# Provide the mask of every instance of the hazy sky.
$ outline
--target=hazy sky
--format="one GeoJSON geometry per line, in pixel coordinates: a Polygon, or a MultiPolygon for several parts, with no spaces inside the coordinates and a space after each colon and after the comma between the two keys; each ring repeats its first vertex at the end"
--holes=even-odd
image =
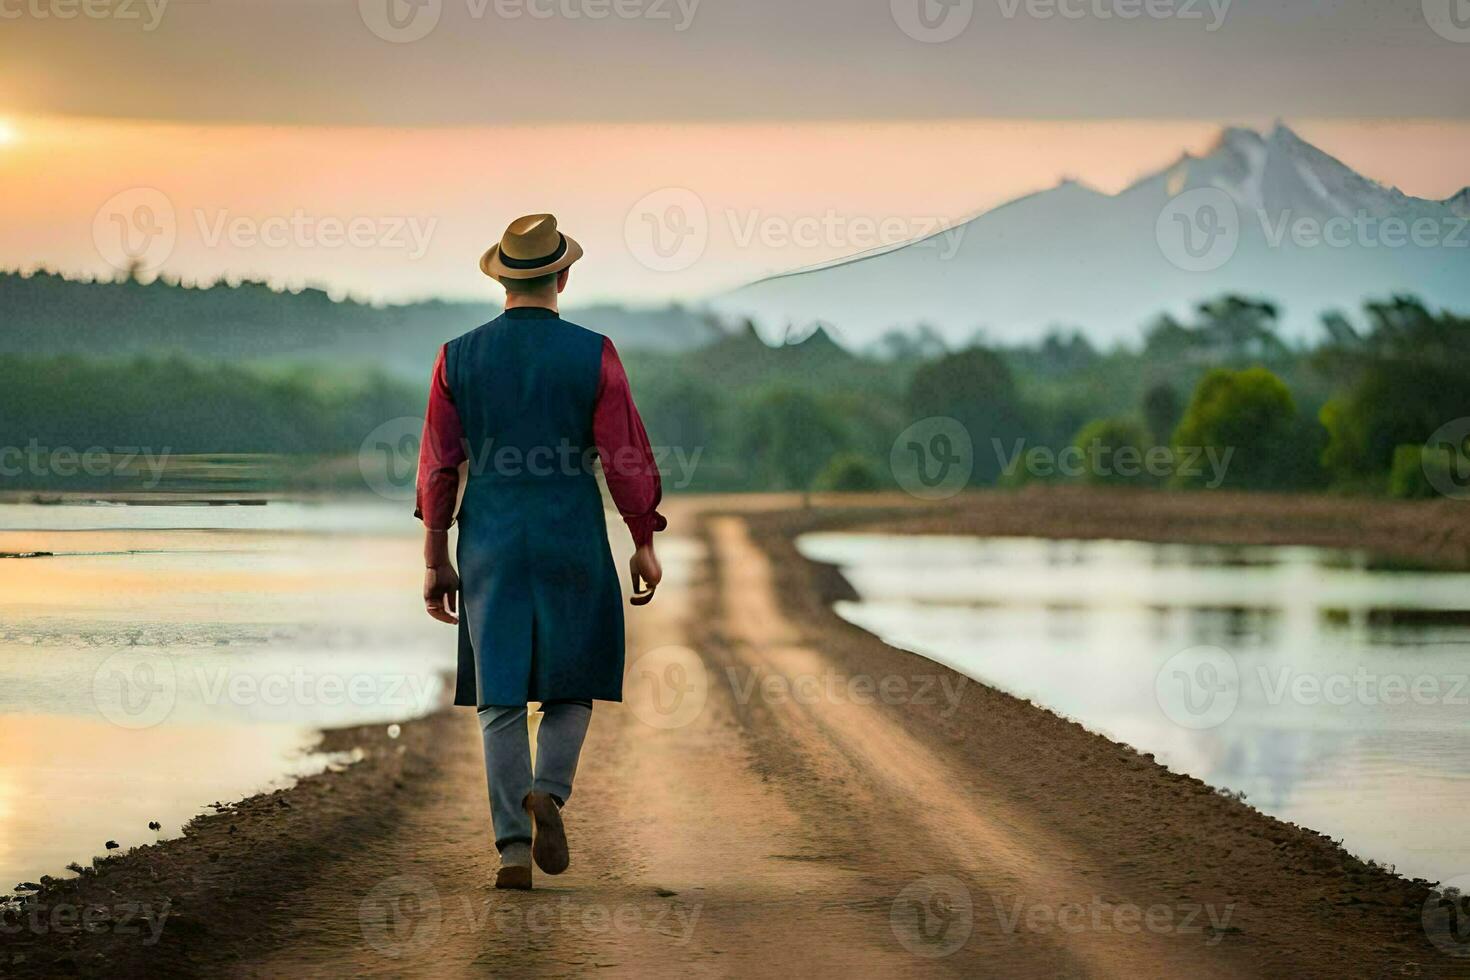
{"type": "Polygon", "coordinates": [[[376,298],[491,294],[474,265],[479,253],[516,214],[551,209],[588,249],[577,275],[578,296],[642,300],[684,297],[910,238],[1069,176],[1111,191],[1189,151],[1206,153],[1223,123],[1268,127],[1276,117],[1369,176],[1422,197],[1446,198],[1470,180],[1470,21],[1452,17],[1462,0],[410,0],[0,0],[0,267],[49,266],[104,275],[131,257],[189,279],[251,274],[282,283],[318,283],[376,298]],[[651,246],[652,222],[677,224],[694,214],[708,226],[701,254],[672,262],[651,246]]]}
{"type": "Polygon", "coordinates": [[[0,0],[0,97],[9,111],[237,121],[415,125],[547,121],[1008,117],[1470,117],[1470,24],[1447,20],[1461,0],[341,0],[0,0]],[[86,2],[100,16],[57,16],[86,2]]]}

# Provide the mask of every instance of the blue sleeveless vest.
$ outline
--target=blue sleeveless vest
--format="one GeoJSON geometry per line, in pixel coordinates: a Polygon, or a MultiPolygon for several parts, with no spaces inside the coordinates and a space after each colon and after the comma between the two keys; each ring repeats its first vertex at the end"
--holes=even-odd
{"type": "Polygon", "coordinates": [[[459,514],[457,555],[461,579],[458,675],[456,705],[514,705],[561,698],[621,700],[624,636],[621,588],[609,548],[603,504],[595,474],[592,420],[600,379],[604,338],[543,309],[517,308],[445,345],[446,378],[464,429],[468,455],[468,474],[459,514]]]}

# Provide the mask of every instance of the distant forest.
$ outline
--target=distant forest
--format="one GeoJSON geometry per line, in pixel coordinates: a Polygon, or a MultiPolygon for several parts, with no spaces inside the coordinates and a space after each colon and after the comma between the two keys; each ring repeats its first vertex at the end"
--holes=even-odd
{"type": "MultiPolygon", "coordinates": [[[[684,310],[649,316],[649,333],[683,331],[676,342],[639,344],[617,336],[652,442],[695,463],[665,474],[670,490],[884,489],[904,480],[890,463],[897,436],[921,418],[957,419],[973,440],[972,485],[1014,485],[1039,480],[1427,495],[1466,483],[1464,432],[1454,445],[1425,445],[1446,424],[1470,415],[1470,321],[1399,296],[1374,303],[1355,316],[1328,314],[1314,343],[1290,345],[1278,335],[1278,310],[1268,301],[1226,295],[1205,303],[1185,322],[1165,316],[1145,326],[1140,344],[1099,351],[1080,329],[1058,330],[1030,345],[947,348],[932,331],[892,332],[879,347],[855,354],[819,328],[797,342],[770,347],[750,325],[726,332],[684,310]],[[1229,466],[1192,473],[1178,461],[1208,449],[1229,466]],[[1080,467],[1041,466],[1033,451],[1054,455],[1070,448],[1080,467]]],[[[111,484],[17,460],[62,450],[142,450],[218,460],[212,487],[299,485],[304,471],[332,486],[350,486],[365,437],[385,421],[423,413],[429,365],[438,343],[495,314],[494,308],[428,303],[399,309],[335,302],[319,292],[278,293],[256,283],[194,290],[165,283],[77,283],[53,275],[0,276],[0,488],[103,489],[111,484]],[[286,453],[321,463],[239,468],[229,461],[286,453]]]]}
{"type": "MultiPolygon", "coordinates": [[[[168,354],[201,359],[276,363],[311,362],[350,368],[371,366],[396,377],[419,379],[441,343],[499,314],[495,303],[429,301],[379,307],[352,299],[334,299],[319,288],[283,292],[259,281],[223,282],[202,286],[185,286],[163,279],[143,283],[134,277],[84,282],[46,271],[28,275],[0,271],[0,353],[99,356],[168,354]]],[[[718,331],[709,320],[675,305],[655,310],[629,310],[611,305],[577,309],[578,321],[613,338],[619,345],[666,351],[687,349],[708,343],[718,331]]]]}

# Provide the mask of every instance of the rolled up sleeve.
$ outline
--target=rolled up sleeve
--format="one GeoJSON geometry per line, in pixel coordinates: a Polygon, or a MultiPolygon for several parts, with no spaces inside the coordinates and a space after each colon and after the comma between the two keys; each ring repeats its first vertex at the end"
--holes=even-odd
{"type": "Polygon", "coordinates": [[[441,346],[434,368],[419,455],[415,515],[431,530],[447,530],[453,522],[460,477],[459,468],[466,458],[464,434],[462,423],[448,384],[445,363],[445,352],[441,346]]]}
{"type": "Polygon", "coordinates": [[[641,418],[634,402],[625,370],[611,340],[604,339],[600,381],[593,418],[594,437],[609,491],[637,546],[649,544],[655,532],[667,528],[667,521],[657,510],[661,497],[661,477],[641,418]]]}

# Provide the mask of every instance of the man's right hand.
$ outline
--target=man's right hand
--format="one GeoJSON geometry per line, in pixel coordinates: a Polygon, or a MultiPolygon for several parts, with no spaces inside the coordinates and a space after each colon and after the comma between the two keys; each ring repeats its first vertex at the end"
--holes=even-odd
{"type": "Polygon", "coordinates": [[[631,579],[634,593],[630,600],[631,605],[644,605],[651,601],[662,576],[662,570],[654,550],[652,542],[636,548],[630,563],[631,579]]]}

